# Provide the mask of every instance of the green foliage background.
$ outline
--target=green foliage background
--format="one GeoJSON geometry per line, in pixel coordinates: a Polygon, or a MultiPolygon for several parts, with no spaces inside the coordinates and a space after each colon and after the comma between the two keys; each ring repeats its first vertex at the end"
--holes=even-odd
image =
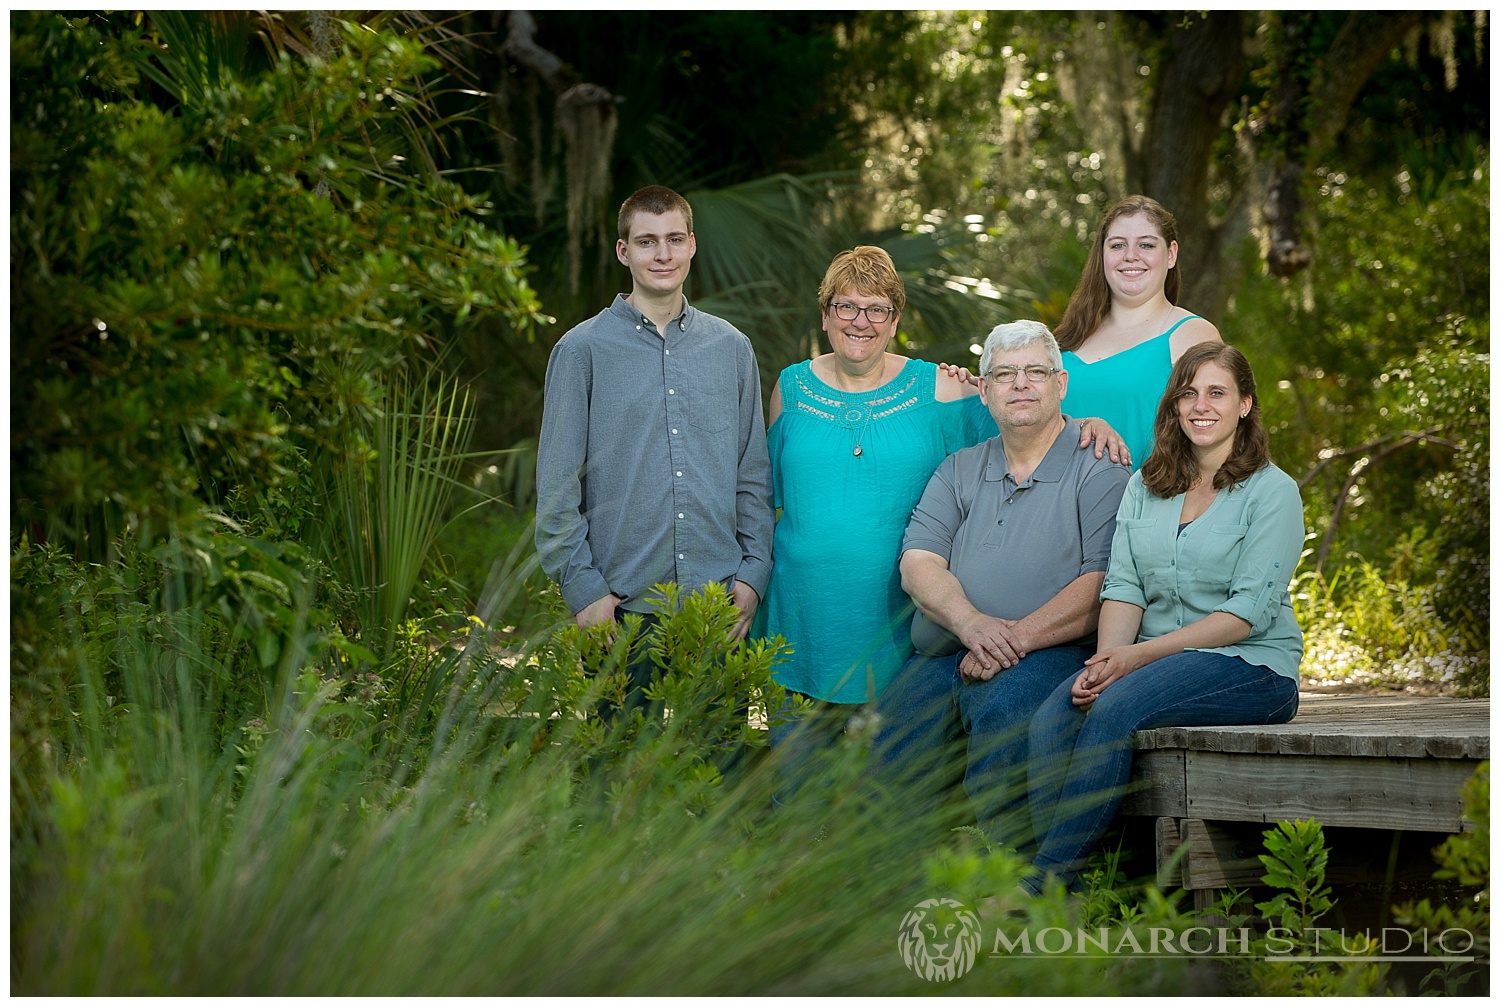
{"type": "MultiPolygon", "coordinates": [[[[760,739],[721,697],[775,709],[775,642],[722,648],[723,599],[682,599],[660,658],[668,729],[577,715],[618,695],[617,664],[631,642],[552,632],[567,616],[531,556],[528,517],[543,365],[554,339],[620,289],[609,233],[585,239],[580,284],[571,284],[560,132],[546,91],[495,52],[505,25],[484,15],[331,17],[263,12],[14,13],[11,22],[11,767],[13,984],[28,993],[918,992],[927,989],[892,954],[895,919],[919,898],[1007,891],[1022,866],[863,787],[858,732],[822,768],[827,805],[766,817],[775,778],[754,752],[736,769],[728,752],[760,739]]],[[[1170,23],[1151,13],[1097,26],[1077,15],[979,12],[696,13],[543,13],[537,39],[620,99],[607,207],[648,181],[676,185],[694,202],[700,246],[688,295],[752,335],[768,387],[781,367],[819,350],[814,288],[830,256],[860,241],[887,246],[908,281],[905,351],[958,361],[996,320],[1061,316],[1101,205],[1125,193],[1118,115],[1145,107],[1170,23]]],[[[1482,23],[1443,15],[1448,48],[1412,46],[1381,64],[1335,150],[1307,174],[1317,256],[1291,281],[1264,276],[1250,235],[1228,250],[1232,290],[1219,328],[1255,361],[1278,464],[1304,481],[1310,548],[1296,587],[1311,680],[1488,692],[1489,172],[1482,23]]],[[[1063,973],[1031,963],[965,980],[973,993],[1159,992],[1189,981],[1173,963],[1144,970],[1107,961],[1063,973]]],[[[1165,899],[1096,892],[1081,902],[1056,891],[1027,911],[1036,924],[1071,926],[1121,912],[1169,927],[1183,920],[1165,899]]],[[[1232,164],[1210,189],[1214,213],[1235,213],[1232,164]]],[[[1240,121],[1223,123],[1216,147],[1232,162],[1240,121]]],[[[1248,74],[1246,109],[1275,81],[1248,74]]]]}
{"type": "Polygon", "coordinates": [[[30,13],[12,22],[12,348],[13,524],[70,542],[82,557],[102,558],[115,536],[131,530],[149,540],[213,505],[269,522],[273,531],[300,535],[295,467],[321,449],[341,455],[358,449],[356,427],[375,413],[382,385],[408,363],[439,356],[452,331],[494,312],[523,329],[541,318],[517,242],[485,226],[486,204],[447,180],[420,175],[407,157],[400,107],[420,75],[435,66],[412,42],[353,31],[342,59],[313,65],[284,55],[265,72],[244,80],[199,81],[194,102],[155,101],[143,77],[154,56],[145,32],[121,14],[109,22],[30,13]]]}

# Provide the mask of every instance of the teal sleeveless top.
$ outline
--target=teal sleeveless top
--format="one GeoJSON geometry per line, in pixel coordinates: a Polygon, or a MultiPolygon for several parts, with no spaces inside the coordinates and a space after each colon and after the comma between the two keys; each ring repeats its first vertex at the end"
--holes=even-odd
{"type": "Polygon", "coordinates": [[[821,381],[807,360],[784,369],[778,380],[784,409],[768,431],[774,502],[779,514],[773,537],[773,571],[767,594],[757,610],[756,635],[783,635],[795,652],[774,670],[775,678],[792,691],[834,703],[863,703],[877,696],[913,652],[910,636],[912,605],[900,586],[899,556],[906,525],[934,470],[949,453],[997,435],[996,425],[978,396],[942,403],[933,399],[937,372],[934,363],[913,359],[888,383],[866,393],[847,393],[821,381]]]}
{"type": "Polygon", "coordinates": [[[1078,417],[1100,417],[1122,436],[1130,451],[1133,469],[1139,469],[1149,454],[1153,445],[1155,416],[1172,368],[1170,337],[1184,322],[1201,317],[1190,315],[1178,321],[1162,334],[1121,352],[1092,363],[1085,362],[1072,351],[1062,352],[1063,367],[1068,373],[1068,385],[1064,408],[1070,415],[1078,417]]]}

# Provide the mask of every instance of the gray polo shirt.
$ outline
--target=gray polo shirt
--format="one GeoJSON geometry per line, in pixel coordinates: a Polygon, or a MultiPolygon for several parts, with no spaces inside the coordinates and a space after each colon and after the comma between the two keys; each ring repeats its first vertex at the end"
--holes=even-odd
{"type": "Polygon", "coordinates": [[[627,611],[650,612],[650,590],[657,582],[674,582],[694,590],[710,582],[744,581],[763,598],[770,575],[773,522],[769,465],[757,365],[749,339],[726,321],[688,306],[667,327],[665,337],[621,295],[605,311],[568,331],[552,350],[546,374],[542,427],[538,446],[536,543],[542,567],[559,584],[566,603],[574,613],[613,591],[627,611]]]}
{"type": "MultiPolygon", "coordinates": [[[[1065,415],[1066,425],[1030,478],[1018,486],[1009,471],[1000,436],[948,456],[934,473],[908,524],[902,550],[917,549],[944,556],[971,604],[986,615],[1013,620],[1030,615],[1081,575],[1107,569],[1118,507],[1131,474],[1129,467],[1094,457],[1092,444],[1079,449],[1076,425],[1065,415]]],[[[955,653],[961,646],[957,638],[918,611],[912,623],[912,640],[918,651],[935,657],[955,653]]]]}

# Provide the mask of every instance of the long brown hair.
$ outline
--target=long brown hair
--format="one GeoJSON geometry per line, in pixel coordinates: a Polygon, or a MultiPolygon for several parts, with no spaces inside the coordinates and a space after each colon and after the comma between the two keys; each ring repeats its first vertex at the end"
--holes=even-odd
{"type": "MultiPolygon", "coordinates": [[[[1143,195],[1133,195],[1121,200],[1108,209],[1095,235],[1084,270],[1060,322],[1054,329],[1054,335],[1063,351],[1076,351],[1090,335],[1100,327],[1110,311],[1111,303],[1110,291],[1104,275],[1103,246],[1111,226],[1120,217],[1145,214],[1159,230],[1164,241],[1169,244],[1177,240],[1177,224],[1173,214],[1156,201],[1143,195]]],[[[1174,264],[1168,271],[1164,291],[1169,302],[1175,305],[1180,294],[1181,277],[1178,265],[1174,264]]]]}
{"type": "Polygon", "coordinates": [[[1188,348],[1179,358],[1173,368],[1156,414],[1152,452],[1142,466],[1141,475],[1146,488],[1159,497],[1172,497],[1187,491],[1199,473],[1191,442],[1181,427],[1178,411],[1178,399],[1189,389],[1203,363],[1215,362],[1230,373],[1241,397],[1250,400],[1250,410],[1239,422],[1230,456],[1214,475],[1213,487],[1222,490],[1246,479],[1271,463],[1268,434],[1263,423],[1252,369],[1245,355],[1233,346],[1208,340],[1188,348]]]}

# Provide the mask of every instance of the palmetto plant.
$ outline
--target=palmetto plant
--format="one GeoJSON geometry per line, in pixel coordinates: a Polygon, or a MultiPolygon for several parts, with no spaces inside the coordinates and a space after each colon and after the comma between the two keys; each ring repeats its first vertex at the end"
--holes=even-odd
{"type": "Polygon", "coordinates": [[[388,654],[452,495],[473,423],[473,401],[467,389],[446,378],[420,383],[403,378],[386,390],[366,430],[367,450],[353,457],[324,459],[323,476],[331,492],[330,520],[321,546],[325,557],[361,598],[360,617],[363,640],[383,654],[388,654]]]}
{"type": "Polygon", "coordinates": [[[829,263],[837,253],[860,244],[879,245],[889,253],[906,286],[907,306],[900,325],[910,351],[929,359],[967,360],[969,344],[982,340],[989,328],[1026,310],[1025,295],[966,275],[973,272],[967,224],[936,216],[909,230],[874,231],[868,228],[868,192],[853,175],[845,173],[804,176],[780,175],[723,188],[686,191],[694,210],[694,223],[699,242],[693,270],[694,303],[737,324],[755,343],[764,378],[772,381],[781,368],[820,352],[817,288],[829,263]]]}
{"type": "MultiPolygon", "coordinates": [[[[384,97],[391,102],[401,137],[399,149],[431,178],[440,175],[440,162],[446,161],[445,134],[456,123],[473,117],[471,111],[446,116],[437,108],[455,80],[464,93],[477,96],[473,76],[461,58],[466,41],[444,21],[435,21],[418,11],[331,12],[327,11],[153,11],[143,16],[145,23],[158,42],[139,63],[141,70],[180,103],[202,109],[213,93],[265,70],[280,57],[329,60],[337,54],[351,31],[354,38],[373,38],[380,34],[417,40],[423,45],[425,67],[438,70],[411,81],[408,86],[393,86],[391,81],[365,80],[372,98],[384,97]]],[[[379,165],[398,148],[386,143],[376,161],[379,165]]]]}

